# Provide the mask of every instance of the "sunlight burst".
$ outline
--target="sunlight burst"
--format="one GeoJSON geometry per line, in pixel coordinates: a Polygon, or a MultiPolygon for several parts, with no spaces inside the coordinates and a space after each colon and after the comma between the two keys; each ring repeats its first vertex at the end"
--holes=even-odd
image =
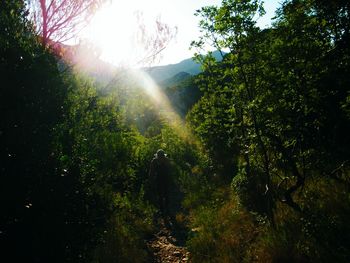
{"type": "Polygon", "coordinates": [[[117,1],[107,4],[98,11],[88,27],[80,34],[80,38],[86,40],[96,46],[101,52],[101,59],[118,66],[133,66],[145,56],[145,48],[149,48],[146,42],[140,42],[140,32],[154,28],[156,25],[156,19],[160,16],[160,12],[156,7],[161,3],[158,1],[153,1],[147,5],[146,1],[132,0],[127,1],[117,1]]]}
{"type": "Polygon", "coordinates": [[[133,45],[132,38],[133,33],[136,29],[136,20],[129,6],[123,1],[118,1],[118,4],[108,5],[99,10],[89,26],[83,33],[83,37],[90,41],[101,50],[101,58],[111,63],[125,63],[131,58],[133,45]]]}

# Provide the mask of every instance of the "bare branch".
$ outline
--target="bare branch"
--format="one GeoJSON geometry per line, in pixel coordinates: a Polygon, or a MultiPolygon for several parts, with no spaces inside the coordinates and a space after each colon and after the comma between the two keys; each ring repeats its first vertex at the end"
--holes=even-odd
{"type": "Polygon", "coordinates": [[[69,39],[76,37],[78,32],[87,25],[97,8],[101,6],[106,0],[50,0],[52,1],[44,0],[25,0],[29,3],[31,16],[38,34],[42,36],[42,41],[45,46],[59,41],[66,40],[66,36],[70,35],[69,39]]]}

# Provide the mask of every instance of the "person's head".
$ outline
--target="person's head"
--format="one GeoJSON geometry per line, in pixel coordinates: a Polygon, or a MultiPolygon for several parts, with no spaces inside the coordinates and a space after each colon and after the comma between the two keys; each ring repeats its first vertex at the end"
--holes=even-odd
{"type": "Polygon", "coordinates": [[[157,158],[161,158],[166,156],[165,152],[163,151],[165,150],[159,149],[158,149],[156,153],[157,158]]]}

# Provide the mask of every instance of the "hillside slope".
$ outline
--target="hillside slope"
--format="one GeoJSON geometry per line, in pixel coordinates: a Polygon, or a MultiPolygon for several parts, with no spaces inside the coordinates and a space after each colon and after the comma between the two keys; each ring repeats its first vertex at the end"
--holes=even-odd
{"type": "MultiPolygon", "coordinates": [[[[176,75],[181,72],[183,72],[187,73],[191,75],[196,75],[200,73],[201,71],[201,66],[191,58],[189,58],[175,64],[171,64],[163,66],[159,66],[146,68],[143,69],[158,83],[160,83],[176,75]]],[[[218,61],[223,60],[219,51],[215,51],[214,50],[213,55],[218,61]]]]}

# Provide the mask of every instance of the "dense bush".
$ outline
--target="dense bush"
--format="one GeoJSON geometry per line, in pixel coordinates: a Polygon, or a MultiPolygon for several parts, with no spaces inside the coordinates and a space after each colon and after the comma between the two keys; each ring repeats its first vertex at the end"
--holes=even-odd
{"type": "MultiPolygon", "coordinates": [[[[264,29],[257,28],[255,19],[264,13],[260,1],[243,1],[225,0],[220,7],[212,6],[203,8],[196,13],[202,18],[200,24],[203,34],[197,42],[193,42],[193,47],[201,49],[205,42],[220,50],[229,50],[220,63],[209,57],[196,56],[205,71],[196,78],[204,95],[188,114],[187,119],[194,132],[207,148],[208,156],[213,168],[212,174],[218,173],[222,181],[231,180],[233,199],[227,197],[226,204],[235,200],[235,205],[231,212],[240,216],[231,219],[223,229],[219,229],[220,223],[225,223],[229,215],[219,216],[225,205],[213,208],[213,206],[193,207],[193,222],[206,229],[190,238],[189,245],[195,261],[218,262],[225,259],[229,262],[346,262],[349,257],[349,245],[347,224],[349,173],[349,139],[350,123],[347,113],[349,74],[349,4],[343,1],[328,2],[307,0],[284,1],[276,13],[275,20],[271,27],[264,29]],[[238,250],[223,239],[218,237],[231,227],[232,241],[236,242],[235,234],[243,236],[238,250]],[[244,213],[249,214],[250,219],[241,223],[244,213]],[[251,239],[255,230],[257,230],[256,238],[251,239]],[[255,227],[246,227],[250,221],[255,227]],[[234,228],[236,223],[243,229],[234,228]],[[257,223],[263,218],[264,224],[257,223]],[[244,240],[251,240],[248,245],[244,240]]],[[[212,201],[218,188],[217,184],[212,188],[206,186],[207,197],[202,199],[201,190],[192,195],[199,197],[198,203],[212,201]]]]}

